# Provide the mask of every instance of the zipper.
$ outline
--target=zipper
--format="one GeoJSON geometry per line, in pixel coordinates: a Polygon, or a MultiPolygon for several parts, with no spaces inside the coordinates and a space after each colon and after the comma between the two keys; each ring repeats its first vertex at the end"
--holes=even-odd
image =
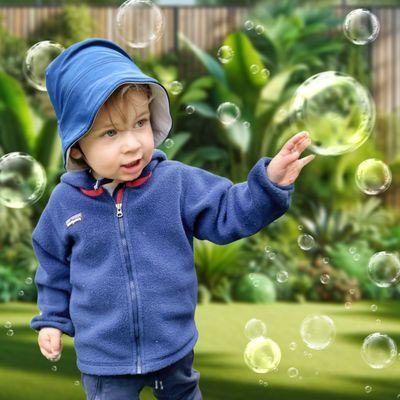
{"type": "MultiPolygon", "coordinates": [[[[131,267],[129,261],[129,253],[126,239],[123,219],[122,204],[123,193],[125,188],[124,186],[117,190],[116,201],[116,205],[117,213],[116,213],[118,220],[120,236],[122,241],[124,257],[128,271],[129,279],[130,292],[132,303],[137,305],[137,296],[136,289],[131,267]]],[[[137,355],[137,373],[140,374],[142,370],[140,354],[139,329],[138,307],[136,307],[134,328],[135,332],[135,336],[137,355]]]]}

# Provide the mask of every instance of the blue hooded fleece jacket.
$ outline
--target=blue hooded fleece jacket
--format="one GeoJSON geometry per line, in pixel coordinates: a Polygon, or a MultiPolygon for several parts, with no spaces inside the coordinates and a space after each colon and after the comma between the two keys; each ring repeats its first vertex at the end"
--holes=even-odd
{"type": "Polygon", "coordinates": [[[38,305],[42,313],[31,320],[31,327],[37,329],[48,326],[57,328],[74,338],[78,369],[85,373],[101,375],[142,374],[160,369],[180,359],[193,349],[198,337],[194,318],[197,299],[197,282],[193,253],[193,238],[204,239],[220,244],[226,244],[254,234],[287,211],[293,185],[279,186],[268,179],[265,169],[272,158],[262,157],[249,172],[247,182],[234,184],[228,179],[174,160],[167,160],[165,153],[156,148],[151,161],[136,180],[119,184],[112,195],[101,186],[94,190],[95,179],[86,170],[63,173],[59,184],[55,187],[32,235],[32,241],[39,263],[35,279],[38,290],[38,305]]]}
{"type": "Polygon", "coordinates": [[[198,337],[194,316],[197,299],[197,281],[193,252],[193,238],[204,239],[220,244],[225,244],[254,234],[287,211],[294,185],[280,186],[267,179],[266,168],[272,158],[263,157],[250,170],[247,181],[235,184],[228,179],[174,160],[168,160],[164,152],[155,148],[151,160],[135,180],[119,183],[111,193],[102,186],[110,182],[109,178],[95,179],[88,168],[75,169],[68,155],[71,146],[88,131],[99,108],[119,85],[128,82],[149,83],[156,98],[151,104],[151,120],[156,146],[168,135],[171,125],[167,92],[156,80],[143,74],[124,51],[110,41],[96,38],[76,43],[59,55],[46,69],[46,85],[58,119],[66,171],[53,190],[32,234],[32,245],[39,263],[35,276],[40,314],[33,317],[30,326],[37,331],[44,327],[54,327],[74,338],[78,369],[83,373],[99,375],[145,374],[165,367],[181,359],[193,349],[198,337]]]}

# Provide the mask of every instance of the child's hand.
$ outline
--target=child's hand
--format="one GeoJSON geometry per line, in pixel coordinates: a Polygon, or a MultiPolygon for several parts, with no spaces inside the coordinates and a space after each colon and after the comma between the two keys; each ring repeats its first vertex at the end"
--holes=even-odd
{"type": "Polygon", "coordinates": [[[267,176],[274,183],[284,186],[293,183],[297,178],[302,168],[314,159],[316,155],[310,155],[301,159],[299,159],[300,154],[308,147],[311,141],[307,132],[300,132],[287,141],[277,155],[273,157],[266,169],[267,176]]]}
{"type": "Polygon", "coordinates": [[[47,327],[40,329],[38,336],[38,341],[40,350],[45,357],[49,359],[55,358],[61,353],[62,349],[62,344],[61,340],[62,332],[58,328],[47,327]]]}

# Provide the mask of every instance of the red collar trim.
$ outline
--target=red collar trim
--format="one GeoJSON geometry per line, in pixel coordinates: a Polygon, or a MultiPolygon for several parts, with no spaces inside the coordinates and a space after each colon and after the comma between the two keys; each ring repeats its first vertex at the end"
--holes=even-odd
{"type": "MultiPolygon", "coordinates": [[[[143,177],[130,181],[126,182],[124,186],[129,187],[135,187],[140,186],[146,182],[148,180],[149,180],[152,175],[152,173],[150,170],[149,174],[143,177]]],[[[105,190],[102,186],[97,189],[85,189],[81,187],[80,188],[81,192],[88,196],[92,197],[96,197],[102,194],[105,190]]]]}

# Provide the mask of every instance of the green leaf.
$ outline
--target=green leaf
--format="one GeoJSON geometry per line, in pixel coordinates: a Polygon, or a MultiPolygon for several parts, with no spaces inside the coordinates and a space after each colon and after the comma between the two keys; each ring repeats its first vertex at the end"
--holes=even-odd
{"type": "Polygon", "coordinates": [[[268,79],[262,75],[261,71],[264,67],[259,54],[245,34],[241,32],[236,32],[227,36],[223,44],[233,49],[234,55],[231,60],[223,65],[229,84],[234,90],[236,93],[240,93],[246,97],[251,95],[254,96],[254,89],[260,88],[264,86],[268,79]],[[255,74],[251,72],[251,68],[253,66],[259,71],[255,74]]]}
{"type": "Polygon", "coordinates": [[[170,137],[169,139],[173,140],[174,143],[172,147],[167,148],[164,141],[159,147],[160,149],[166,153],[168,159],[173,159],[175,156],[179,151],[187,142],[190,138],[191,137],[191,133],[187,132],[179,132],[170,137]]]}
{"type": "Polygon", "coordinates": [[[307,70],[306,66],[302,64],[298,64],[284,70],[276,75],[266,84],[261,92],[258,103],[257,104],[255,113],[256,117],[260,117],[270,109],[273,104],[282,98],[283,93],[291,78],[293,74],[301,70],[307,70]]]}
{"type": "Polygon", "coordinates": [[[198,58],[211,75],[217,80],[221,82],[225,85],[227,85],[225,74],[223,69],[218,62],[207,53],[198,47],[187,38],[184,34],[180,32],[178,36],[180,40],[182,40],[187,46],[198,58]]]}
{"type": "Polygon", "coordinates": [[[35,137],[33,128],[34,124],[33,118],[28,101],[22,88],[18,81],[3,71],[0,71],[0,103],[2,104],[3,116],[4,119],[3,124],[3,135],[11,135],[15,138],[6,137],[2,137],[10,143],[18,144],[23,147],[4,147],[5,152],[17,149],[29,152],[28,146],[32,145],[35,137]],[[9,113],[11,115],[5,115],[9,113]]]}

